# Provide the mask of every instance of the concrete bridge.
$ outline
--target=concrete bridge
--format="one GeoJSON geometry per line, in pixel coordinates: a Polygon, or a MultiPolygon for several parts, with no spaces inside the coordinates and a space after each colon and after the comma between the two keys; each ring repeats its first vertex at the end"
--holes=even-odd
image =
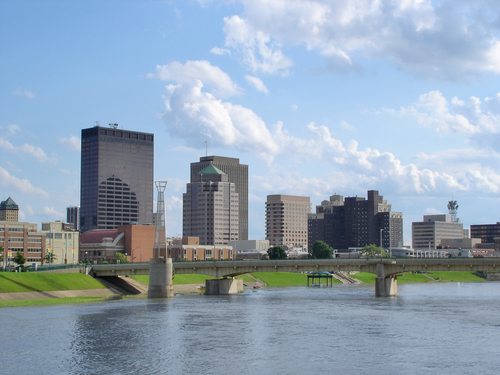
{"type": "MultiPolygon", "coordinates": [[[[207,281],[207,294],[228,294],[235,290],[235,281],[233,277],[241,274],[255,272],[286,272],[355,271],[369,272],[376,274],[375,294],[378,298],[397,295],[397,276],[404,272],[427,271],[471,271],[500,272],[500,258],[423,258],[418,259],[406,258],[370,258],[368,259],[325,259],[303,260],[258,260],[214,261],[176,262],[170,264],[176,274],[206,274],[220,279],[218,280],[207,281]]],[[[93,265],[89,273],[96,277],[142,274],[150,274],[150,281],[155,278],[153,274],[155,269],[161,270],[168,267],[170,259],[160,260],[148,263],[110,264],[93,265]]],[[[172,280],[167,278],[166,283],[172,285],[172,280]]]]}

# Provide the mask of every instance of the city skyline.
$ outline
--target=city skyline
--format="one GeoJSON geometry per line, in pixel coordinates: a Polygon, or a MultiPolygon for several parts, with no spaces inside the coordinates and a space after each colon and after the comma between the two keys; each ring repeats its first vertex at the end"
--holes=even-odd
{"type": "Polygon", "coordinates": [[[7,1],[0,4],[0,39],[2,47],[0,99],[0,192],[3,200],[10,195],[20,207],[20,220],[37,223],[65,219],[66,207],[80,204],[80,131],[99,121],[103,127],[116,122],[121,129],[155,134],[154,180],[167,180],[166,219],[169,236],[182,234],[182,194],[189,177],[189,163],[207,154],[237,158],[248,167],[249,239],[264,239],[265,196],[279,194],[310,196],[312,208],[330,195],[361,196],[368,190],[379,190],[404,217],[405,244],[411,239],[411,224],[426,214],[446,213],[449,199],[460,202],[458,216],[465,225],[497,223],[500,204],[500,95],[499,91],[500,55],[500,5],[495,2],[437,1],[402,2],[376,1],[302,1],[168,2],[50,2],[7,1]]]}

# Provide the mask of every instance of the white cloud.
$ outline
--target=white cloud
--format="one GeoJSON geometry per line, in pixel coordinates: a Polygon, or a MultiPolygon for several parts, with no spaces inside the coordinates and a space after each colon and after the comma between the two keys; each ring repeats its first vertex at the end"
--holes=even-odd
{"type": "Polygon", "coordinates": [[[31,90],[26,88],[19,87],[14,91],[14,95],[22,97],[28,99],[34,99],[36,96],[36,94],[32,91],[31,90]]]}
{"type": "Polygon", "coordinates": [[[297,104],[293,104],[290,106],[290,110],[293,112],[297,112],[299,110],[299,106],[297,104]]]}
{"type": "Polygon", "coordinates": [[[291,61],[284,53],[285,48],[303,47],[325,57],[333,69],[355,67],[362,62],[364,57],[374,57],[392,61],[401,67],[429,76],[437,76],[459,79],[466,75],[482,72],[500,73],[500,53],[499,24],[500,8],[497,2],[480,3],[452,0],[433,2],[429,0],[408,0],[404,1],[384,0],[298,0],[294,1],[280,0],[242,0],[243,6],[242,13],[224,18],[224,30],[226,37],[226,47],[237,51],[246,65],[253,71],[274,74],[287,72],[292,65],[291,61]]]}
{"type": "Polygon", "coordinates": [[[269,161],[279,149],[265,123],[258,115],[248,108],[220,99],[217,94],[222,93],[226,95],[239,93],[229,76],[225,74],[222,70],[207,63],[189,62],[183,64],[175,62],[158,68],[158,76],[173,83],[167,85],[164,97],[165,107],[164,118],[170,132],[192,144],[199,145],[205,140],[209,140],[211,145],[218,146],[223,146],[257,154],[269,161]],[[204,84],[208,80],[208,87],[204,84]]]}
{"type": "Polygon", "coordinates": [[[38,195],[45,197],[49,195],[42,189],[38,188],[34,186],[26,179],[22,179],[12,175],[7,170],[0,166],[0,185],[9,188],[14,188],[26,193],[38,195]]]}
{"type": "Polygon", "coordinates": [[[65,145],[71,149],[76,151],[80,151],[81,149],[81,143],[79,138],[75,136],[71,136],[67,138],[64,137],[59,139],[61,144],[65,145]]]}
{"type": "Polygon", "coordinates": [[[220,56],[226,55],[230,55],[231,53],[232,52],[228,49],[223,48],[219,47],[213,47],[210,51],[212,54],[220,56]]]}
{"type": "Polygon", "coordinates": [[[33,157],[37,160],[41,162],[46,162],[50,161],[53,162],[54,160],[53,158],[49,158],[43,149],[37,146],[32,145],[27,143],[20,146],[16,146],[12,144],[12,143],[5,139],[0,137],[0,149],[10,152],[18,152],[29,155],[33,157]]]}
{"type": "Polygon", "coordinates": [[[288,70],[292,65],[291,60],[285,56],[281,50],[281,44],[275,41],[266,33],[260,30],[255,29],[251,24],[238,16],[233,16],[224,18],[224,29],[226,36],[226,46],[235,49],[242,57],[244,63],[254,72],[259,72],[267,74],[287,74],[288,70]]]}
{"type": "Polygon", "coordinates": [[[241,90],[224,71],[207,61],[187,61],[185,64],[175,61],[165,65],[157,65],[156,70],[156,74],[152,76],[159,79],[184,85],[193,85],[199,81],[203,82],[206,91],[210,92],[217,96],[226,97],[241,94],[241,90]]]}
{"type": "Polygon", "coordinates": [[[446,132],[463,133],[471,135],[478,134],[496,134],[500,133],[500,96],[498,93],[495,97],[482,99],[472,96],[466,100],[454,97],[449,101],[440,91],[434,90],[421,95],[415,103],[397,110],[387,110],[390,112],[413,118],[420,124],[431,128],[438,132],[446,132]]]}
{"type": "Polygon", "coordinates": [[[65,218],[66,214],[60,211],[59,211],[53,207],[50,207],[46,206],[44,207],[43,208],[43,214],[47,216],[58,218],[65,218]]]}
{"type": "Polygon", "coordinates": [[[268,94],[268,89],[262,80],[257,77],[249,75],[246,75],[245,77],[246,81],[258,91],[263,93],[268,94]]]}
{"type": "Polygon", "coordinates": [[[0,125],[0,130],[2,130],[2,132],[5,132],[10,135],[14,135],[20,131],[20,127],[16,124],[7,124],[9,125],[1,126],[0,125]]]}

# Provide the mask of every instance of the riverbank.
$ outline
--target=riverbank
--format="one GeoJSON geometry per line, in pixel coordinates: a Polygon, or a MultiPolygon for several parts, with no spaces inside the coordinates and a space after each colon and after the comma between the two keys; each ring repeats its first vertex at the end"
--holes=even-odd
{"type": "MultiPolygon", "coordinates": [[[[43,272],[45,273],[0,273],[0,307],[31,306],[96,302],[123,298],[122,294],[107,288],[98,280],[86,275],[76,273],[66,274],[43,272]]],[[[307,274],[279,272],[273,273],[252,273],[239,276],[247,288],[278,287],[298,287],[307,285],[307,274]]],[[[487,281],[471,272],[431,272],[427,273],[406,273],[398,277],[398,283],[403,284],[411,283],[448,282],[482,282],[487,281]]],[[[205,280],[213,278],[207,275],[176,275],[174,282],[174,293],[178,295],[195,294],[203,294],[205,280]]],[[[368,273],[356,272],[349,275],[361,283],[372,284],[375,280],[375,275],[368,273]]],[[[146,294],[149,277],[145,275],[133,276],[133,280],[142,284],[144,288],[142,293],[138,297],[143,299],[146,294]]],[[[332,283],[341,284],[339,280],[334,279],[332,283]]]]}

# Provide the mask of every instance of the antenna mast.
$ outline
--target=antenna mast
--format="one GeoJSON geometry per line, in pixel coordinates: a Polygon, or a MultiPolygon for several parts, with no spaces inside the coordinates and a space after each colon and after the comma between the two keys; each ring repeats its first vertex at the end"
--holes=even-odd
{"type": "Polygon", "coordinates": [[[155,185],[158,191],[157,198],[157,210],[156,214],[155,237],[155,244],[154,259],[160,259],[160,251],[163,247],[165,250],[165,258],[167,258],[166,237],[165,213],[164,192],[168,181],[155,181],[155,185]]]}

